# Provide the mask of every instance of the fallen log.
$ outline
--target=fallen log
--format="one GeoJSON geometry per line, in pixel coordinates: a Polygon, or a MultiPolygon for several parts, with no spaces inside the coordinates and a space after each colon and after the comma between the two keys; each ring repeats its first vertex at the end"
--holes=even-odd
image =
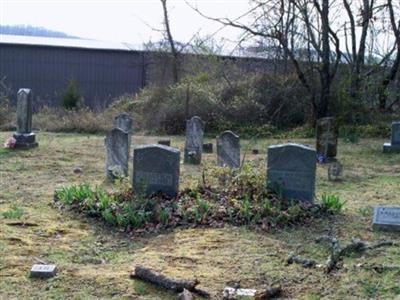
{"type": "Polygon", "coordinates": [[[131,275],[132,278],[136,278],[159,286],[177,293],[182,293],[185,289],[191,292],[196,293],[201,296],[209,298],[210,294],[206,291],[196,288],[199,282],[196,280],[186,280],[182,279],[170,278],[157,272],[157,271],[147,268],[143,266],[136,266],[133,273],[131,275]]]}

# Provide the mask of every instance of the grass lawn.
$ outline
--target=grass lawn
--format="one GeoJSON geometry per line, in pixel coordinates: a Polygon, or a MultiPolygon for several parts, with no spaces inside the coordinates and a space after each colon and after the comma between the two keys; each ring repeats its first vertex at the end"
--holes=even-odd
{"type": "MultiPolygon", "coordinates": [[[[324,234],[336,235],[345,244],[354,236],[372,244],[385,238],[400,243],[400,233],[373,232],[371,226],[373,205],[400,205],[400,154],[382,154],[383,140],[371,139],[360,140],[356,145],[339,141],[338,158],[343,165],[343,179],[339,182],[330,182],[327,178],[327,167],[319,165],[317,172],[317,198],[324,193],[337,195],[346,202],[344,213],[334,217],[316,220],[311,226],[287,228],[270,232],[257,232],[244,227],[178,229],[160,234],[136,236],[108,227],[101,222],[81,216],[69,211],[61,211],[51,206],[55,189],[84,182],[94,185],[103,185],[105,160],[104,137],[93,135],[37,133],[39,147],[28,151],[10,151],[0,148],[0,299],[176,299],[175,295],[129,278],[130,273],[136,264],[152,267],[165,274],[180,278],[192,279],[196,278],[201,282],[200,286],[214,294],[213,299],[220,299],[223,287],[230,282],[240,282],[242,287],[257,288],[266,283],[279,283],[283,288],[285,297],[300,299],[364,299],[368,298],[393,299],[400,297],[400,270],[378,273],[366,266],[374,264],[395,265],[400,266],[400,246],[388,247],[370,251],[361,256],[348,257],[344,260],[343,267],[327,275],[320,269],[306,269],[298,265],[286,265],[285,260],[290,252],[324,262],[327,257],[327,250],[314,242],[315,238],[324,234]],[[58,264],[59,271],[57,276],[48,280],[29,279],[28,274],[32,265],[39,262],[49,262],[58,264]],[[73,174],[74,167],[82,167],[83,174],[73,174]],[[27,226],[19,226],[22,221],[27,226]]],[[[241,140],[242,150],[260,148],[260,155],[247,154],[246,159],[259,161],[259,167],[265,169],[266,146],[289,140],[259,139],[256,144],[241,140]]],[[[181,164],[181,188],[201,179],[201,166],[188,166],[181,164]]],[[[149,136],[133,136],[133,145],[155,143],[161,137],[149,136]]],[[[173,146],[183,149],[184,137],[171,137],[173,146]]],[[[215,154],[204,154],[204,164],[215,164],[215,154]]],[[[293,141],[314,146],[314,140],[292,140],[293,141]]],[[[1,132],[0,138],[1,145],[11,133],[1,132]]]]}

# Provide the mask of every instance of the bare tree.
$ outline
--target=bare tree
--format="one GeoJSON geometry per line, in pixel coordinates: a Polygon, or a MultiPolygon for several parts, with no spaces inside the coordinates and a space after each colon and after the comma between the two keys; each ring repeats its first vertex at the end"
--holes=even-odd
{"type": "Polygon", "coordinates": [[[398,9],[396,14],[395,12],[395,8],[393,4],[392,5],[392,0],[387,0],[387,7],[389,14],[390,22],[394,37],[397,50],[397,53],[393,62],[387,74],[385,74],[380,86],[379,91],[379,107],[382,111],[386,109],[388,96],[387,93],[387,89],[390,83],[395,79],[399,69],[400,63],[400,15],[398,9]]]}
{"type": "Polygon", "coordinates": [[[171,32],[169,19],[167,5],[167,0],[160,0],[162,4],[164,20],[165,32],[169,43],[172,56],[173,59],[172,64],[172,68],[173,82],[178,84],[179,80],[179,76],[178,72],[179,68],[179,53],[176,48],[174,39],[171,32]]]}

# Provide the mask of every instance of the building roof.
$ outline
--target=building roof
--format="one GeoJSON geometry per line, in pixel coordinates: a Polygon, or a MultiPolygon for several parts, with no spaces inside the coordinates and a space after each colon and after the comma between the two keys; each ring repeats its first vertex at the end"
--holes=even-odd
{"type": "Polygon", "coordinates": [[[43,46],[56,47],[77,48],[90,49],[105,50],[128,51],[138,51],[141,47],[133,45],[128,43],[108,42],[88,39],[72,38],[65,38],[43,37],[32,36],[10,35],[6,35],[2,34],[4,35],[0,35],[0,44],[13,44],[24,45],[43,46]]]}

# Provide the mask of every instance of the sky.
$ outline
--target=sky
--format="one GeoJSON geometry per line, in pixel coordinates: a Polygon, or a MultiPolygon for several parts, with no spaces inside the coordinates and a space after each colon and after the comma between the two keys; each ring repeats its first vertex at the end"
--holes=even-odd
{"type": "MultiPolygon", "coordinates": [[[[163,29],[163,21],[162,8],[160,0],[0,0],[0,25],[15,25],[19,24],[43,27],[52,30],[61,31],[71,35],[87,38],[113,42],[126,42],[138,45],[151,41],[155,42],[161,38],[159,30],[163,29]]],[[[222,25],[202,17],[186,4],[184,0],[168,0],[167,4],[169,12],[172,32],[174,39],[186,43],[198,32],[201,36],[211,35],[218,31],[214,36],[218,41],[225,40],[227,44],[233,45],[229,41],[237,40],[240,33],[235,29],[226,27],[219,31],[222,25]]],[[[245,13],[249,8],[249,0],[187,0],[206,15],[213,17],[228,17],[233,19],[245,13]]]]}

